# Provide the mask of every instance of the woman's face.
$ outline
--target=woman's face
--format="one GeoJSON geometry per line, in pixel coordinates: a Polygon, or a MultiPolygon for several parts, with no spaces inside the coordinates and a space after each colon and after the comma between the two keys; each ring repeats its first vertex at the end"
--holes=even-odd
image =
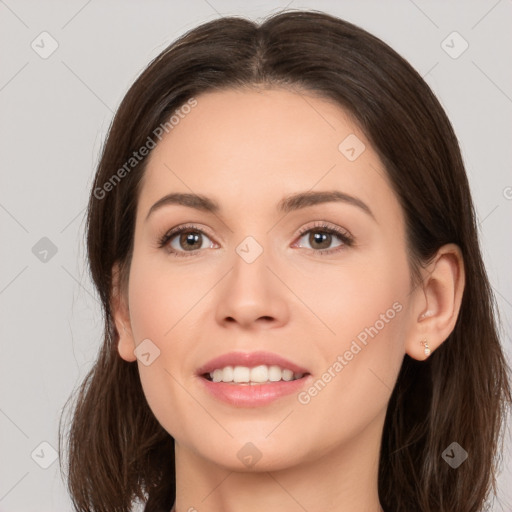
{"type": "Polygon", "coordinates": [[[255,465],[255,470],[279,469],[318,459],[328,452],[347,449],[359,435],[379,441],[387,404],[405,352],[405,344],[412,317],[412,299],[403,214],[380,161],[365,136],[338,105],[309,95],[275,89],[262,91],[229,90],[198,95],[196,104],[160,142],[150,155],[138,202],[134,243],[127,296],[129,308],[128,334],[122,333],[118,351],[126,361],[135,361],[135,347],[143,390],[154,415],[180,447],[212,463],[238,470],[255,465]],[[219,206],[216,211],[169,200],[152,207],[168,194],[196,194],[219,206]],[[202,374],[208,362],[226,354],[226,359],[214,363],[213,381],[235,379],[243,382],[212,382],[202,374]],[[188,232],[171,236],[161,248],[158,241],[172,229],[187,225],[188,232]],[[231,358],[234,352],[244,355],[265,352],[261,358],[231,358]],[[323,201],[320,193],[338,193],[338,200],[323,201]],[[272,382],[256,384],[244,383],[247,378],[272,382]],[[311,198],[289,199],[298,194],[310,194],[311,198]]]}

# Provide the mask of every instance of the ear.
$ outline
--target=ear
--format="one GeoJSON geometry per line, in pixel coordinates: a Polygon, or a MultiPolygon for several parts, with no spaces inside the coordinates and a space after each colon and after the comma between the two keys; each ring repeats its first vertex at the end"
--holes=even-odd
{"type": "Polygon", "coordinates": [[[111,305],[112,314],[118,335],[118,351],[122,359],[128,362],[132,362],[136,360],[134,352],[136,347],[131,327],[129,308],[127,294],[127,290],[124,290],[120,281],[120,265],[116,262],[113,267],[112,272],[112,282],[111,305]]]}
{"type": "Polygon", "coordinates": [[[435,350],[449,337],[455,326],[460,309],[465,283],[464,261],[459,247],[454,244],[447,244],[440,248],[433,259],[423,271],[423,280],[414,292],[412,325],[407,336],[406,347],[406,353],[411,357],[418,360],[425,360],[429,354],[425,354],[425,346],[421,341],[426,341],[431,353],[435,350]]]}

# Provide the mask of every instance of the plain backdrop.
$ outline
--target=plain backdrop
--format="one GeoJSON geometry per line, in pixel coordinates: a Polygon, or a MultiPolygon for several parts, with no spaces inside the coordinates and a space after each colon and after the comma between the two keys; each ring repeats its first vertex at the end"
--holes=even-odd
{"type": "MultiPolygon", "coordinates": [[[[101,341],[102,318],[99,304],[87,272],[83,239],[85,208],[100,149],[115,109],[133,81],[151,59],[185,31],[220,16],[239,15],[258,20],[284,8],[324,10],[361,26],[387,42],[417,69],[443,104],[460,141],[478,215],[483,254],[502,318],[502,341],[510,359],[512,304],[511,260],[512,182],[511,170],[512,112],[512,0],[450,1],[395,0],[391,1],[259,1],[249,2],[221,0],[155,1],[98,0],[44,1],[0,0],[0,145],[1,151],[0,224],[1,228],[0,261],[1,368],[0,375],[0,512],[70,511],[71,505],[55,458],[58,422],[64,403],[92,365],[101,341]]],[[[492,511],[512,511],[512,494],[505,484],[512,482],[511,443],[508,439],[499,482],[499,498],[492,511]]]]}

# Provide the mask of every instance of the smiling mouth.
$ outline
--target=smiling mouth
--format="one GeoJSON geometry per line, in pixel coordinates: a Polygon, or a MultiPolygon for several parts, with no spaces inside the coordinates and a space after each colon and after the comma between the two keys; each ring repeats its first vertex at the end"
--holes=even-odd
{"type": "Polygon", "coordinates": [[[301,379],[309,375],[309,373],[296,373],[289,369],[274,365],[259,365],[255,367],[235,366],[228,366],[216,369],[214,371],[203,374],[200,376],[211,382],[245,386],[256,385],[268,385],[279,382],[290,382],[301,379]]]}

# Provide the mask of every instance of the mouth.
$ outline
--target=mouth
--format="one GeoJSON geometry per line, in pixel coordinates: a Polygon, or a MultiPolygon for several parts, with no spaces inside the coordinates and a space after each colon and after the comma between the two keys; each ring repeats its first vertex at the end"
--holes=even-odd
{"type": "Polygon", "coordinates": [[[250,353],[234,352],[217,357],[198,369],[197,373],[204,392],[211,397],[231,406],[252,408],[266,405],[297,393],[314,379],[308,370],[276,354],[265,352],[254,352],[250,353]]]}
{"type": "Polygon", "coordinates": [[[222,368],[217,368],[209,372],[204,373],[200,376],[213,383],[224,383],[234,385],[246,386],[251,385],[268,385],[278,382],[290,382],[299,380],[310,374],[306,372],[295,372],[289,368],[284,368],[278,365],[260,365],[252,367],[246,366],[233,366],[229,365],[222,368]]]}

